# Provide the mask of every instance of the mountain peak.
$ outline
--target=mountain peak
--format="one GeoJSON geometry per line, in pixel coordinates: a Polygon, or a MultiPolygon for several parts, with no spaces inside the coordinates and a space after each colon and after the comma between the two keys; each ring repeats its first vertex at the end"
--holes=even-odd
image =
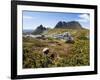
{"type": "Polygon", "coordinates": [[[47,30],[46,29],[42,24],[36,28],[33,32],[34,35],[37,35],[43,33],[43,31],[47,30]]]}
{"type": "Polygon", "coordinates": [[[74,29],[82,29],[82,28],[81,24],[77,21],[73,21],[67,22],[63,21],[59,21],[56,25],[55,28],[61,28],[74,29]]]}

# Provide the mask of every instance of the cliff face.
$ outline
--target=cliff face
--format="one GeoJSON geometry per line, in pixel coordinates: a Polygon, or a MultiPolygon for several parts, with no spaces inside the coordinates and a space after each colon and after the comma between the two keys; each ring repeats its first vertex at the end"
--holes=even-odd
{"type": "Polygon", "coordinates": [[[32,34],[37,35],[37,34],[41,34],[42,32],[46,30],[46,28],[42,25],[39,26],[35,29],[37,30],[34,30],[32,34]]]}
{"type": "MultiPolygon", "coordinates": [[[[59,21],[54,28],[58,28],[71,29],[83,29],[80,23],[76,21],[64,22],[66,21],[59,21]]],[[[41,25],[36,28],[32,33],[32,34],[36,35],[41,34],[46,30],[48,29],[46,28],[41,24],[41,25]]]]}
{"type": "Polygon", "coordinates": [[[65,21],[60,21],[56,24],[55,28],[60,28],[73,29],[82,29],[82,27],[80,23],[76,21],[64,22],[65,21]]]}

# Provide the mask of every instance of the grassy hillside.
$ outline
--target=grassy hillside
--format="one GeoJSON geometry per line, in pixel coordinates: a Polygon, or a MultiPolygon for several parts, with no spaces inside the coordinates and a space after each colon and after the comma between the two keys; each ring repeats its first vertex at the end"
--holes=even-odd
{"type": "Polygon", "coordinates": [[[51,36],[49,35],[60,34],[66,32],[70,32],[72,36],[73,37],[75,42],[73,43],[67,43],[63,40],[60,40],[49,37],[46,39],[45,40],[32,38],[30,37],[24,38],[23,36],[23,68],[36,68],[53,67],[58,67],[75,66],[85,66],[90,64],[89,59],[89,39],[86,37],[89,36],[89,30],[83,29],[76,30],[70,29],[51,29],[47,31],[42,34],[47,35],[51,36]],[[47,56],[43,55],[43,54],[42,50],[46,47],[48,47],[50,50],[49,54],[47,56]]]}

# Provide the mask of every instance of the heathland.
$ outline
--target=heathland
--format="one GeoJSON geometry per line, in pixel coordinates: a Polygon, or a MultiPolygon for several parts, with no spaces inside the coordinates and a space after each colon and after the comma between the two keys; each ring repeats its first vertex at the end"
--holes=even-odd
{"type": "Polygon", "coordinates": [[[31,35],[35,35],[39,37],[25,36],[24,35],[28,35],[24,33],[23,32],[23,68],[42,68],[49,67],[47,68],[54,67],[62,67],[79,66],[88,66],[90,64],[89,59],[90,61],[89,52],[89,30],[87,29],[85,29],[81,27],[79,27],[81,25],[72,24],[68,26],[70,27],[71,25],[74,27],[70,28],[66,27],[68,28],[61,28],[62,26],[62,23],[60,23],[60,25],[61,27],[57,27],[57,24],[55,28],[51,29],[46,29],[41,25],[38,27],[37,31],[32,32],[31,35]],[[63,34],[67,32],[68,33],[69,33],[72,38],[72,41],[68,41],[67,39],[58,38],[57,36],[55,39],[55,35],[58,36],[63,34]],[[48,48],[49,51],[48,54],[44,54],[43,51],[44,48],[48,48]],[[38,28],[40,27],[42,26],[42,31],[39,31],[39,29],[41,28],[38,28]],[[74,25],[77,26],[75,29],[74,25]]]}

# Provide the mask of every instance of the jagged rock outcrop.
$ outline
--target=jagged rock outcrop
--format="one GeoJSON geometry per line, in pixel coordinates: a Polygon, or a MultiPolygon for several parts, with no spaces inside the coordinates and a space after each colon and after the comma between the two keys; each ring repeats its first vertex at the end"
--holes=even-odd
{"type": "Polygon", "coordinates": [[[42,24],[36,28],[33,32],[32,34],[37,35],[43,33],[46,29],[42,24]]]}
{"type": "Polygon", "coordinates": [[[60,28],[73,29],[82,29],[82,27],[80,23],[76,21],[64,22],[66,21],[60,21],[56,24],[55,28],[60,28]]]}

